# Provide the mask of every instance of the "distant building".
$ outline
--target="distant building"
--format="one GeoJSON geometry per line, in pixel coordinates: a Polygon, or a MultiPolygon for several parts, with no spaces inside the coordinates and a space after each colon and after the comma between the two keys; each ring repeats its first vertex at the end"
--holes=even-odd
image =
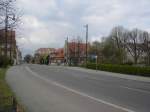
{"type": "Polygon", "coordinates": [[[42,55],[40,56],[48,55],[55,51],[55,49],[53,48],[39,48],[39,49],[35,51],[35,54],[42,55]]]}
{"type": "MultiPolygon", "coordinates": [[[[16,36],[15,31],[9,30],[8,29],[7,40],[7,56],[12,59],[16,58],[16,36]]],[[[5,55],[5,53],[6,47],[5,49],[6,44],[5,31],[3,28],[1,31],[0,29],[0,55],[3,55],[1,56],[5,55]]]]}
{"type": "MultiPolygon", "coordinates": [[[[69,42],[67,43],[66,41],[64,50],[65,60],[68,61],[69,64],[80,64],[84,62],[86,57],[86,43],[71,42],[69,42]]],[[[88,47],[87,52],[89,48],[89,43],[87,46],[88,47]]]]}
{"type": "Polygon", "coordinates": [[[63,63],[64,61],[64,49],[62,48],[58,48],[60,49],[55,49],[55,51],[50,54],[50,62],[53,63],[54,62],[55,63],[60,62],[58,63],[63,63]]]}
{"type": "Polygon", "coordinates": [[[39,64],[41,60],[42,59],[46,59],[48,55],[49,59],[49,63],[53,63],[62,62],[64,61],[64,49],[62,48],[57,49],[53,48],[41,48],[35,51],[35,53],[34,58],[35,56],[35,63],[38,63],[39,64]]]}
{"type": "Polygon", "coordinates": [[[54,48],[40,48],[36,50],[34,55],[34,59],[35,63],[40,64],[41,63],[41,59],[44,59],[52,53],[56,51],[55,50],[54,48]]]}

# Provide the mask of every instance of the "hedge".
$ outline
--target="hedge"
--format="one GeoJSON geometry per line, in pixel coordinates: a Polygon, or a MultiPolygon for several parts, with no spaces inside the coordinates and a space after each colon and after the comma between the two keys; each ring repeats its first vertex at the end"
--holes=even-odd
{"type": "MultiPolygon", "coordinates": [[[[133,75],[146,76],[150,77],[150,67],[140,67],[128,65],[119,65],[105,64],[98,64],[97,67],[98,70],[106,71],[111,72],[120,73],[133,75]]],[[[86,65],[86,68],[92,69],[96,69],[96,64],[94,63],[89,63],[86,65]]],[[[84,65],[81,67],[85,67],[84,65]]]]}
{"type": "Polygon", "coordinates": [[[9,59],[9,58],[4,56],[0,56],[0,67],[4,67],[5,68],[10,65],[13,65],[13,60],[9,59]]]}

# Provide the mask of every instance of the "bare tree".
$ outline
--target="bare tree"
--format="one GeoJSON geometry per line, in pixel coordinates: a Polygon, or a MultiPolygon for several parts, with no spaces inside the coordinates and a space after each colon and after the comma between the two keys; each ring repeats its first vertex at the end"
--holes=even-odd
{"type": "Polygon", "coordinates": [[[126,54],[125,51],[125,47],[124,46],[126,41],[125,34],[125,33],[128,31],[121,26],[117,26],[119,27],[114,27],[110,35],[110,38],[111,36],[113,43],[114,41],[114,47],[115,45],[117,52],[116,50],[118,57],[119,62],[120,60],[120,64],[123,63],[124,63],[126,55],[124,54],[126,54]]]}
{"type": "Polygon", "coordinates": [[[149,66],[150,64],[150,34],[149,33],[145,31],[145,33],[144,31],[142,35],[143,39],[142,37],[143,45],[143,50],[146,56],[146,62],[149,66]]]}
{"type": "Polygon", "coordinates": [[[135,29],[134,30],[129,32],[128,35],[126,46],[127,49],[130,54],[133,58],[134,60],[134,64],[137,64],[138,63],[138,59],[139,59],[143,52],[142,45],[142,43],[140,39],[141,37],[141,33],[143,32],[139,31],[141,30],[135,29]]]}
{"type": "Polygon", "coordinates": [[[124,30],[124,28],[120,26],[113,28],[111,34],[110,35],[116,44],[118,49],[120,49],[122,46],[122,42],[124,30]]]}

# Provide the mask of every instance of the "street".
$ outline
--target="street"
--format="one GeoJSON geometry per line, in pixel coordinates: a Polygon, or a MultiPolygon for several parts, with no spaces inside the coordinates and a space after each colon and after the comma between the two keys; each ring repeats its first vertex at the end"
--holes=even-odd
{"type": "MultiPolygon", "coordinates": [[[[60,66],[54,66],[23,64],[25,65],[16,66],[12,67],[8,70],[6,79],[8,83],[22,104],[26,107],[28,112],[150,112],[150,82],[139,81],[127,79],[116,77],[109,75],[104,75],[103,72],[89,72],[84,69],[72,68],[60,66]]],[[[112,73],[107,73],[110,74],[112,73]]]]}

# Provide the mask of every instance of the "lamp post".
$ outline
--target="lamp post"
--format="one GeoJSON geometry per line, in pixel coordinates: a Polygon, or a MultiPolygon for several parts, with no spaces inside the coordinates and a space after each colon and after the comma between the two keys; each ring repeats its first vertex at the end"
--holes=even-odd
{"type": "Polygon", "coordinates": [[[66,53],[67,51],[66,56],[66,62],[68,66],[69,64],[69,45],[68,38],[67,36],[66,45],[67,46],[66,53]]]}
{"type": "Polygon", "coordinates": [[[11,30],[11,33],[10,38],[11,36],[10,41],[10,58],[12,61],[12,55],[13,43],[13,30],[11,30]]]}
{"type": "Polygon", "coordinates": [[[97,55],[95,56],[96,62],[96,70],[98,70],[98,56],[97,55]]]}
{"type": "Polygon", "coordinates": [[[8,32],[8,20],[7,9],[6,7],[6,12],[5,25],[5,42],[6,40],[5,47],[5,57],[7,57],[7,38],[8,34],[7,36],[8,32]]]}
{"type": "Polygon", "coordinates": [[[88,30],[89,28],[87,23],[84,27],[86,28],[86,67],[87,65],[88,53],[88,49],[87,51],[88,48],[88,44],[87,46],[88,42],[88,30]]]}

